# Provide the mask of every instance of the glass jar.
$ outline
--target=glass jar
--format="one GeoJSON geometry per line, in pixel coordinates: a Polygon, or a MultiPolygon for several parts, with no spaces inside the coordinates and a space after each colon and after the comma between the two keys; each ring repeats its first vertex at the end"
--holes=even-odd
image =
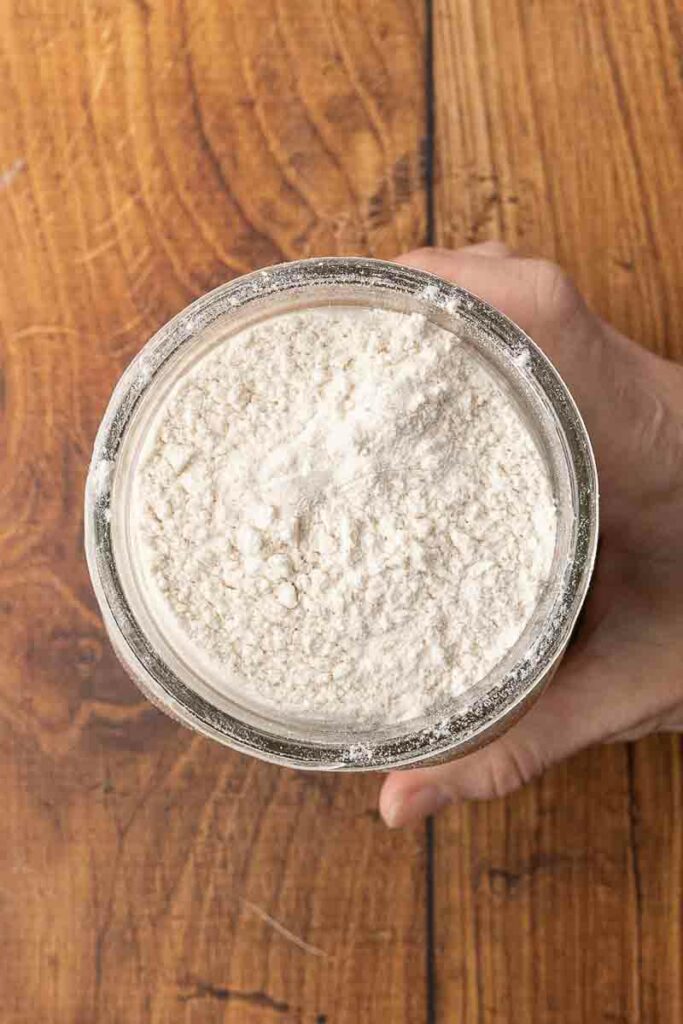
{"type": "Polygon", "coordinates": [[[362,258],[319,258],[279,265],[241,277],[201,297],[160,329],[128,367],[117,384],[97,435],[85,494],[85,532],[88,566],[110,640],[124,668],[152,702],[188,727],[240,751],[289,767],[325,770],[383,770],[441,761],[470,752],[502,732],[530,706],[551,678],[565,650],[587,592],[595,558],[598,529],[598,489],[595,462],[586,430],[569,392],[554,367],[532,341],[506,317],[465,290],[432,275],[397,264],[362,258]],[[547,462],[558,508],[558,528],[551,578],[526,629],[504,659],[472,689],[412,721],[378,727],[338,725],[264,710],[247,698],[230,697],[218,691],[198,663],[179,650],[161,630],[148,603],[131,537],[131,482],[149,426],[176,381],[228,335],[278,314],[329,304],[368,306],[402,312],[417,312],[463,339],[513,397],[547,462]]]}

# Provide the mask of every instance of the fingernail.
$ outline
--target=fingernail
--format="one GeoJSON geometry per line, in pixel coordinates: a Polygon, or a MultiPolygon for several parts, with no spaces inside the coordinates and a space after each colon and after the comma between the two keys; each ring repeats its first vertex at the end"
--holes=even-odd
{"type": "Polygon", "coordinates": [[[397,793],[387,804],[382,811],[385,824],[390,828],[397,828],[422,819],[436,813],[451,802],[450,795],[432,784],[404,794],[397,793]]]}

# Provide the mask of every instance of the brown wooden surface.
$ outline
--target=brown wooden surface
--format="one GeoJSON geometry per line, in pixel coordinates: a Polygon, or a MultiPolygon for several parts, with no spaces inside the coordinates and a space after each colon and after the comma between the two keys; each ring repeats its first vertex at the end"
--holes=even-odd
{"type": "MultiPolygon", "coordinates": [[[[523,252],[557,259],[570,271],[595,308],[628,334],[662,353],[683,358],[683,237],[672,225],[683,226],[683,91],[681,87],[683,20],[677,5],[636,0],[569,3],[496,0],[434,0],[436,138],[435,237],[451,247],[498,236],[523,252]]],[[[635,745],[588,751],[507,801],[458,810],[435,824],[435,946],[437,953],[436,1020],[516,1024],[591,1024],[605,1021],[645,1024],[683,1020],[683,783],[680,739],[659,737],[635,745]]]]}
{"type": "Polygon", "coordinates": [[[673,1],[624,1],[382,0],[5,0],[0,7],[0,320],[2,355],[0,463],[0,1024],[129,1024],[412,1022],[428,1024],[515,1022],[675,1022],[682,1018],[682,760],[677,740],[665,738],[585,753],[510,800],[452,811],[427,833],[388,834],[375,816],[377,780],[296,775],[241,758],[192,735],[148,707],[114,662],[95,609],[81,551],[81,495],[90,444],[113,383],[124,365],[156,327],[203,290],[254,266],[306,254],[362,252],[385,256],[432,238],[448,245],[495,236],[566,263],[597,308],[646,345],[681,356],[681,20],[673,1]]]}

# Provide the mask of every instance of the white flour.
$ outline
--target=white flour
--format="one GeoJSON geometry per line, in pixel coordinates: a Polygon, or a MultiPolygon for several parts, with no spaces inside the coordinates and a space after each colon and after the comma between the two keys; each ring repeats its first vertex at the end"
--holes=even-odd
{"type": "Polygon", "coordinates": [[[485,677],[516,641],[532,614],[551,565],[557,528],[554,501],[545,464],[512,402],[467,347],[420,316],[335,306],[275,318],[226,340],[177,384],[159,417],[138,475],[134,517],[148,581],[161,609],[202,654],[219,666],[226,690],[277,705],[281,712],[360,722],[404,720],[485,677]]]}

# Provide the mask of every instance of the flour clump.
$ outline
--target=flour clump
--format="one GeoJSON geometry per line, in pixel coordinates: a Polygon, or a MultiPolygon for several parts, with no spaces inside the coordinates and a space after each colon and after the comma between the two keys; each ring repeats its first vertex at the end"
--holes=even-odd
{"type": "Polygon", "coordinates": [[[549,576],[555,546],[556,510],[547,466],[511,397],[466,343],[419,315],[334,305],[274,317],[222,340],[175,385],[158,415],[136,474],[133,521],[150,591],[170,630],[213,666],[227,693],[276,707],[280,713],[360,723],[405,721],[464,691],[488,674],[513,646],[527,625],[549,576]]]}

